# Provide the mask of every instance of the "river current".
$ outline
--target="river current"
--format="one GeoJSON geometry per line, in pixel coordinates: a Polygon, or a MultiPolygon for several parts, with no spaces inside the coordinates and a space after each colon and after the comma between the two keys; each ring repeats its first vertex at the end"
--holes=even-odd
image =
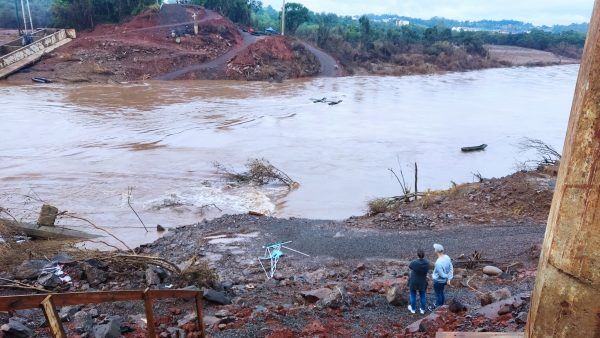
{"type": "MultiPolygon", "coordinates": [[[[156,231],[145,232],[128,204],[128,198],[146,225],[154,229],[157,223],[170,228],[226,213],[263,212],[274,216],[337,219],[365,213],[368,199],[401,194],[400,186],[387,168],[402,169],[411,185],[414,161],[419,165],[419,190],[448,188],[451,182],[470,182],[476,172],[487,178],[502,176],[518,170],[519,163],[534,155],[521,152],[517,144],[524,137],[539,138],[561,150],[564,138],[579,65],[566,65],[540,68],[509,68],[426,76],[320,78],[288,81],[281,83],[216,81],[154,82],[127,84],[40,85],[0,82],[0,206],[9,208],[15,217],[34,221],[39,206],[45,202],[86,217],[100,225],[108,227],[133,246],[156,238],[156,231]],[[290,192],[277,185],[258,187],[233,185],[215,172],[214,162],[242,170],[245,162],[252,158],[265,158],[300,183],[299,188],[290,192]],[[484,143],[489,145],[484,152],[462,153],[459,148],[484,143]],[[311,99],[343,100],[337,105],[314,103],[311,99]]],[[[72,224],[70,220],[61,220],[61,224],[72,224]]]]}

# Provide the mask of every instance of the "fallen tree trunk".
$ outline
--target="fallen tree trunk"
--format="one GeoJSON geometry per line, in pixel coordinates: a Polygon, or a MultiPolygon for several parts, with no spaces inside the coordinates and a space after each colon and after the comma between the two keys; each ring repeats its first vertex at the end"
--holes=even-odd
{"type": "Polygon", "coordinates": [[[47,226],[24,222],[16,222],[12,220],[0,219],[0,225],[18,233],[21,233],[33,238],[40,239],[93,239],[101,236],[81,231],[63,227],[53,226],[47,226]]]}

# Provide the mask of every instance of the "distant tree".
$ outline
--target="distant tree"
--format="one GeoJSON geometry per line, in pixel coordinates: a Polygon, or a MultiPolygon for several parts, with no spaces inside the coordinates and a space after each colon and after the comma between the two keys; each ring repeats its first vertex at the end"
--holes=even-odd
{"type": "Polygon", "coordinates": [[[297,3],[286,3],[285,8],[285,19],[286,23],[285,25],[286,31],[292,34],[296,32],[297,28],[303,23],[309,20],[309,11],[306,7],[301,4],[297,3]]]}

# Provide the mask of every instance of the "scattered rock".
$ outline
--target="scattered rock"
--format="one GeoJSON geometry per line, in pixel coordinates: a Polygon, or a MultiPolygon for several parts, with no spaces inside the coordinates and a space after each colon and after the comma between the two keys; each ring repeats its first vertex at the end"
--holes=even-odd
{"type": "Polygon", "coordinates": [[[61,320],[64,321],[70,321],[73,317],[80,309],[80,307],[76,306],[65,306],[60,309],[60,310],[58,314],[61,320]]]}
{"type": "MultiPolygon", "coordinates": [[[[203,319],[204,324],[207,326],[212,326],[220,323],[220,319],[214,316],[204,316],[203,319]]],[[[195,318],[194,319],[195,321],[195,318]]]]}
{"type": "Polygon", "coordinates": [[[502,304],[497,312],[499,316],[501,316],[505,314],[511,313],[512,312],[512,308],[511,304],[502,304]]]}
{"type": "Polygon", "coordinates": [[[527,322],[528,314],[527,312],[521,312],[516,316],[515,320],[517,324],[524,324],[527,322]]]}
{"type": "Polygon", "coordinates": [[[120,316],[114,316],[109,318],[107,323],[98,325],[93,329],[93,333],[95,338],[119,338],[121,335],[121,328],[122,320],[120,316]]]}
{"type": "Polygon", "coordinates": [[[46,289],[53,289],[57,287],[61,282],[60,278],[53,273],[51,272],[46,272],[39,276],[37,282],[41,286],[46,289]]]}
{"type": "Polygon", "coordinates": [[[507,288],[504,288],[491,292],[486,293],[480,296],[480,301],[482,306],[486,306],[486,305],[500,301],[508,298],[511,297],[511,293],[509,289],[507,288]]]}
{"type": "Polygon", "coordinates": [[[227,309],[224,309],[217,311],[215,314],[216,317],[221,318],[231,316],[231,313],[227,309]]]}
{"type": "Polygon", "coordinates": [[[524,300],[529,294],[527,293],[519,294],[519,295],[495,302],[487,305],[475,311],[475,315],[480,315],[492,320],[496,320],[500,316],[499,313],[501,309],[504,305],[507,305],[514,309],[524,304],[524,300]]]}
{"type": "Polygon", "coordinates": [[[403,306],[408,304],[408,299],[407,292],[402,289],[400,285],[396,284],[389,288],[386,294],[386,298],[389,304],[396,306],[403,306]]]}
{"type": "Polygon", "coordinates": [[[494,266],[485,266],[483,269],[483,273],[490,276],[498,276],[504,272],[500,269],[494,266]]]}
{"type": "Polygon", "coordinates": [[[322,308],[340,308],[344,305],[348,305],[350,300],[344,285],[338,285],[332,290],[330,292],[326,297],[322,299],[318,302],[318,306],[322,308]]]}
{"type": "Polygon", "coordinates": [[[332,290],[328,288],[319,288],[321,289],[316,289],[308,291],[304,291],[300,293],[303,299],[310,303],[315,303],[320,300],[325,298],[326,297],[330,294],[332,290]]]}
{"type": "Polygon", "coordinates": [[[98,267],[94,265],[94,260],[88,260],[83,266],[84,273],[86,278],[90,285],[96,286],[107,281],[108,276],[108,272],[102,270],[98,267]]]}
{"type": "Polygon", "coordinates": [[[14,318],[10,318],[8,323],[1,326],[0,328],[0,332],[2,332],[4,337],[23,338],[33,337],[34,333],[32,329],[29,328],[19,321],[14,318]]]}
{"type": "Polygon", "coordinates": [[[161,280],[157,272],[155,272],[154,268],[150,267],[148,268],[147,268],[145,272],[145,276],[146,282],[148,286],[155,286],[160,284],[161,280]]]}
{"type": "Polygon", "coordinates": [[[84,311],[77,311],[73,316],[73,321],[75,324],[77,329],[82,333],[88,332],[91,331],[94,324],[94,319],[93,321],[92,315],[84,311]]]}
{"type": "Polygon", "coordinates": [[[231,300],[222,292],[220,292],[210,289],[205,289],[203,295],[204,299],[211,302],[222,305],[227,305],[231,304],[231,300]]]}
{"type": "Polygon", "coordinates": [[[467,307],[456,299],[453,299],[450,303],[448,307],[450,312],[455,313],[460,313],[466,311],[467,311],[467,307]]]}
{"type": "Polygon", "coordinates": [[[169,337],[176,338],[186,338],[186,334],[185,330],[179,328],[173,327],[168,327],[166,333],[167,333],[169,337]]]}
{"type": "MultiPolygon", "coordinates": [[[[177,321],[178,326],[181,327],[193,321],[195,322],[197,319],[198,318],[196,313],[195,312],[193,313],[188,314],[181,319],[177,321]]],[[[203,319],[206,324],[207,319],[209,319],[214,316],[204,316],[203,319]]],[[[218,323],[218,319],[219,318],[213,317],[217,319],[216,323],[217,321],[218,323]]]]}

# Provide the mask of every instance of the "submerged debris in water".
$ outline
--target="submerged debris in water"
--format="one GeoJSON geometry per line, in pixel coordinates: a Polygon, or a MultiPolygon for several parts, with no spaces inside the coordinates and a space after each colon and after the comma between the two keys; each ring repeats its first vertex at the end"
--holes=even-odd
{"type": "Polygon", "coordinates": [[[273,165],[267,159],[250,159],[246,164],[247,171],[241,172],[237,172],[226,167],[222,163],[214,162],[213,164],[218,173],[234,181],[245,183],[253,183],[263,185],[274,182],[278,182],[287,186],[291,189],[296,188],[299,184],[296,182],[287,174],[273,165]]]}

